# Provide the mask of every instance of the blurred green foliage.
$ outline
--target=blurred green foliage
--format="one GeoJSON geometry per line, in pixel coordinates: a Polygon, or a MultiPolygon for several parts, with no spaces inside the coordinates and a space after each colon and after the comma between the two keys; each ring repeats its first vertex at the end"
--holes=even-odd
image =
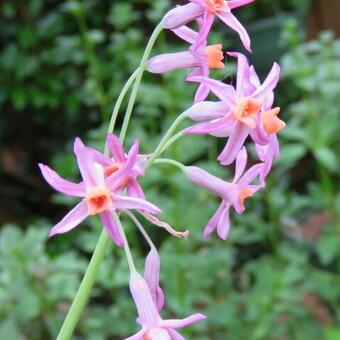
{"type": "MultiPolygon", "coordinates": [[[[208,314],[207,321],[185,330],[186,339],[212,340],[246,340],[317,339],[336,340],[340,338],[339,308],[340,294],[340,217],[339,168],[340,88],[340,42],[329,33],[322,34],[318,40],[304,43],[296,21],[287,21],[280,42],[287,52],[282,60],[283,78],[276,96],[288,126],[281,134],[282,156],[268,180],[266,189],[247,204],[247,214],[233,217],[230,239],[224,243],[215,237],[203,241],[202,229],[218,204],[212,195],[189,184],[177,170],[164,165],[152,167],[142,182],[149,199],[163,209],[165,219],[178,228],[191,230],[189,241],[170,238],[161,230],[145,224],[159,248],[162,262],[161,281],[166,293],[165,316],[182,317],[197,310],[208,314]]],[[[54,339],[79,284],[100,232],[100,223],[95,217],[67,235],[47,240],[48,228],[61,217],[74,202],[47,189],[37,170],[36,163],[44,160],[68,178],[78,176],[71,150],[72,139],[78,135],[101,150],[113,103],[125,80],[138,64],[147,37],[171,3],[167,0],[101,1],[5,0],[1,2],[0,37],[2,43],[0,87],[1,188],[0,221],[16,221],[17,225],[6,224],[0,230],[0,339],[54,339]]],[[[127,287],[128,269],[123,253],[112,245],[103,263],[89,304],[77,329],[76,339],[120,339],[134,333],[136,312],[127,287]]],[[[159,138],[176,116],[190,105],[195,86],[184,82],[186,72],[176,72],[160,77],[145,75],[129,132],[128,145],[136,136],[141,139],[143,152],[151,152],[159,138]]],[[[228,177],[228,171],[218,166],[215,160],[221,143],[212,138],[187,136],[168,151],[168,155],[189,164],[196,163],[218,175],[228,177]]],[[[250,6],[239,14],[252,19],[271,16],[283,11],[294,11],[303,2],[270,2],[258,0],[251,13],[250,6]]],[[[148,247],[127,219],[124,223],[138,266],[141,270],[148,247]]],[[[183,44],[168,33],[161,36],[154,53],[182,49],[183,44]]],[[[216,73],[217,77],[233,81],[232,66],[224,74],[216,73]]],[[[211,40],[221,39],[221,33],[216,33],[211,40]]]]}

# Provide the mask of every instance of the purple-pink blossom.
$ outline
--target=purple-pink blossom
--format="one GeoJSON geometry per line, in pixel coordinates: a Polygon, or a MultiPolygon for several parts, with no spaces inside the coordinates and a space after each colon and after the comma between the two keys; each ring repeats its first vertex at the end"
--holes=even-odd
{"type": "MultiPolygon", "coordinates": [[[[158,74],[168,72],[173,70],[190,68],[194,70],[188,75],[187,80],[189,80],[193,77],[201,76],[202,77],[209,77],[210,71],[212,69],[221,69],[225,68],[225,64],[223,63],[224,55],[222,48],[222,44],[216,44],[207,46],[207,42],[199,39],[200,34],[185,26],[183,26],[177,29],[174,29],[173,32],[191,45],[187,51],[172,53],[168,53],[155,56],[148,61],[147,68],[149,72],[158,74]]],[[[197,92],[195,98],[195,102],[197,102],[205,100],[209,93],[209,89],[205,85],[201,84],[197,92]]]]}
{"type": "Polygon", "coordinates": [[[276,133],[285,127],[285,123],[277,117],[281,108],[271,108],[273,103],[274,97],[273,90],[276,86],[280,75],[280,69],[279,65],[275,63],[264,82],[261,84],[253,67],[249,65],[246,57],[238,53],[227,53],[233,57],[237,57],[238,61],[238,67],[236,87],[235,89],[230,85],[205,77],[195,77],[191,79],[204,85],[217,96],[221,100],[218,102],[202,102],[196,103],[186,111],[186,115],[198,123],[187,129],[185,133],[192,134],[209,134],[220,137],[229,137],[225,147],[218,159],[224,165],[229,165],[234,161],[245,142],[246,138],[250,135],[256,144],[263,145],[268,144],[271,135],[276,133]]]}
{"type": "Polygon", "coordinates": [[[140,197],[140,194],[133,196],[123,194],[123,188],[128,185],[135,189],[135,184],[134,179],[138,172],[140,171],[137,164],[139,145],[138,141],[135,142],[130,151],[123,159],[122,150],[114,151],[122,157],[118,161],[122,162],[114,168],[108,164],[108,167],[103,166],[103,161],[107,160],[105,156],[85,146],[81,140],[77,138],[74,144],[74,150],[81,175],[83,181],[79,183],[73,183],[61,177],[54,171],[45,165],[39,164],[43,176],[48,183],[56,190],[68,196],[78,197],[82,198],[81,202],[76,205],[61,221],[52,228],[49,234],[51,236],[68,232],[77,226],[90,215],[99,215],[103,225],[114,242],[119,246],[123,246],[123,240],[113,219],[112,212],[118,210],[124,210],[135,209],[144,211],[152,214],[156,214],[160,213],[160,209],[151,203],[140,197]]]}
{"type": "Polygon", "coordinates": [[[210,174],[203,169],[193,166],[186,167],[185,172],[188,179],[199,186],[204,188],[214,193],[222,199],[222,202],[214,215],[208,222],[204,230],[204,235],[206,238],[210,236],[213,230],[217,229],[217,234],[221,239],[226,240],[228,236],[230,228],[229,213],[230,207],[233,207],[237,214],[242,214],[245,210],[244,201],[264,186],[264,182],[257,184],[251,184],[260,174],[263,167],[263,163],[255,165],[245,172],[245,170],[247,163],[247,153],[244,146],[237,156],[235,174],[232,182],[227,182],[210,174]]]}
{"type": "Polygon", "coordinates": [[[160,315],[154,300],[151,294],[150,289],[145,279],[135,271],[132,271],[130,278],[130,290],[138,312],[138,317],[137,321],[141,327],[141,331],[132,336],[124,340],[181,340],[185,339],[181,334],[177,332],[177,329],[182,328],[197,322],[204,320],[206,316],[200,313],[194,314],[184,319],[171,319],[163,320],[160,315]]]}
{"type": "Polygon", "coordinates": [[[247,50],[251,51],[251,44],[249,36],[247,32],[243,26],[231,12],[235,8],[248,4],[255,0],[233,0],[229,1],[223,0],[190,0],[190,3],[182,6],[178,6],[171,10],[164,16],[163,23],[164,27],[170,29],[174,29],[182,26],[190,22],[202,17],[203,21],[201,29],[202,33],[201,37],[202,41],[207,38],[216,16],[226,24],[230,28],[238,33],[243,44],[247,50]]]}

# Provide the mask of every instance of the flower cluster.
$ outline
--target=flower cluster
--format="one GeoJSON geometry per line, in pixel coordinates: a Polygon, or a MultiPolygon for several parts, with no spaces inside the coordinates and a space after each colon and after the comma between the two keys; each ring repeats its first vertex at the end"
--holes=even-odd
{"type": "MultiPolygon", "coordinates": [[[[83,144],[79,138],[75,139],[74,150],[82,179],[81,183],[73,183],[64,179],[46,165],[40,164],[41,173],[51,186],[63,194],[81,198],[80,202],[56,225],[51,229],[50,236],[67,232],[74,228],[90,215],[98,215],[107,233],[117,246],[124,248],[130,266],[130,290],[138,312],[137,322],[141,327],[140,331],[127,339],[134,340],[149,340],[184,339],[177,329],[205,319],[204,314],[195,314],[181,320],[163,320],[160,315],[164,302],[163,292],[159,285],[160,260],[157,251],[145,230],[130,210],[136,210],[154,224],[165,229],[174,236],[187,238],[188,232],[175,231],[168,223],[161,221],[155,216],[161,212],[159,208],[146,200],[143,190],[138,182],[138,177],[146,174],[148,167],[157,162],[164,162],[179,166],[189,181],[214,193],[221,199],[220,206],[205,226],[204,237],[209,237],[215,229],[221,239],[226,240],[230,230],[229,216],[231,206],[239,215],[245,211],[245,200],[264,187],[274,159],[279,157],[279,146],[277,134],[286,124],[277,117],[281,109],[274,106],[274,90],[279,80],[280,66],[275,63],[264,81],[261,82],[254,68],[243,54],[235,52],[227,52],[227,56],[237,61],[237,77],[235,87],[214,79],[210,78],[210,69],[225,69],[225,55],[220,44],[208,45],[209,34],[216,16],[238,34],[245,48],[251,52],[251,41],[245,29],[232,13],[235,8],[249,4],[255,0],[190,0],[188,4],[174,8],[165,15],[161,24],[163,28],[170,29],[179,37],[189,44],[187,50],[155,56],[141,66],[138,72],[143,72],[143,66],[150,72],[159,74],[181,68],[190,69],[186,80],[199,85],[192,106],[180,115],[165,135],[154,152],[148,155],[139,155],[139,142],[135,141],[128,153],[124,152],[121,140],[112,133],[108,134],[106,144],[109,154],[104,154],[83,144]],[[195,166],[185,166],[177,161],[156,158],[178,138],[188,134],[200,134],[226,139],[225,147],[218,157],[219,163],[225,167],[234,163],[235,174],[230,183],[195,166]],[[140,230],[149,244],[151,249],[145,263],[144,278],[135,269],[127,240],[119,218],[122,213],[127,214],[140,230]],[[247,169],[248,159],[246,142],[249,136],[254,145],[259,162],[247,169]],[[177,135],[172,134],[181,120],[188,117],[194,123],[177,135]],[[198,27],[197,31],[185,25],[194,21],[198,27]],[[217,97],[217,101],[207,101],[209,93],[217,97]]],[[[135,87],[138,88],[142,73],[135,79],[135,87]]]]}

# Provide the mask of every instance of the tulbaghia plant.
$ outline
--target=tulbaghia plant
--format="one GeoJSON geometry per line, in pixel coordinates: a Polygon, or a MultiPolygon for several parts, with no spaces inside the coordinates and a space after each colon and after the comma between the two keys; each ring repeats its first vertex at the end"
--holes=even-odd
{"type": "Polygon", "coordinates": [[[280,108],[274,106],[274,91],[280,77],[280,67],[276,62],[262,83],[254,68],[240,52],[224,52],[221,44],[209,45],[208,40],[215,18],[222,20],[228,28],[237,32],[245,48],[250,51],[251,41],[245,29],[233,14],[235,8],[249,4],[255,0],[191,0],[185,5],[176,7],[167,13],[154,31],[146,47],[140,65],[127,81],[116,101],[106,138],[105,151],[101,152],[85,144],[77,137],[74,143],[74,151],[81,178],[79,183],[70,182],[45,165],[39,164],[44,179],[56,190],[66,195],[80,199],[76,206],[58,223],[50,230],[50,236],[59,236],[80,225],[86,218],[99,216],[103,229],[85,275],[58,336],[59,340],[70,339],[88,299],[100,264],[110,240],[124,250],[130,270],[130,291],[138,313],[137,321],[141,330],[126,339],[147,340],[184,339],[179,329],[207,319],[205,315],[199,312],[186,318],[163,319],[161,315],[165,300],[159,282],[160,260],[156,247],[135,214],[139,214],[173,236],[187,239],[189,231],[177,231],[166,222],[158,219],[161,208],[148,201],[139,182],[139,177],[148,175],[148,169],[155,164],[164,163],[178,167],[189,181],[215,194],[221,200],[220,205],[204,228],[204,238],[209,237],[215,229],[221,240],[227,240],[230,230],[230,209],[239,214],[245,213],[245,200],[249,199],[264,187],[274,160],[280,156],[277,133],[286,125],[279,117],[280,108]],[[199,84],[192,106],[177,116],[154,150],[145,155],[139,153],[139,140],[135,141],[129,151],[125,151],[123,146],[144,71],[160,74],[182,68],[188,69],[187,82],[199,84]],[[198,167],[189,164],[185,165],[174,159],[161,158],[161,154],[173,144],[188,134],[200,134],[212,138],[225,138],[226,144],[217,160],[223,166],[229,166],[236,172],[231,180],[219,178],[198,167]],[[138,228],[150,246],[150,251],[145,261],[144,276],[137,271],[121,221],[121,215],[126,215],[138,228]],[[150,58],[153,47],[163,28],[171,30],[188,45],[184,46],[182,52],[171,52],[150,58]],[[226,68],[225,59],[237,61],[237,75],[235,87],[210,78],[210,70],[226,68]],[[132,90],[119,136],[113,134],[117,116],[131,86],[132,90]],[[247,148],[253,144],[256,158],[249,162],[247,148]],[[195,123],[179,131],[179,126],[186,119],[195,123]],[[209,93],[218,99],[207,102],[209,93]],[[196,29],[188,28],[189,23],[196,25],[196,29]]]}

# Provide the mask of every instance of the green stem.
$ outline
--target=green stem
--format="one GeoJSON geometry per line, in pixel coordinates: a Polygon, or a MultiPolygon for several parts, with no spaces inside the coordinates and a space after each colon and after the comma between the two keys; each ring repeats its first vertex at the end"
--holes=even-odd
{"type": "Polygon", "coordinates": [[[153,32],[147,45],[141,61],[138,73],[133,87],[129,102],[127,108],[123,123],[122,129],[120,134],[120,138],[123,144],[125,138],[128,126],[133,109],[139,89],[143,74],[144,74],[151,51],[159,35],[163,29],[162,21],[157,26],[153,32]]]}
{"type": "Polygon", "coordinates": [[[173,136],[165,143],[163,147],[160,151],[159,155],[160,155],[167,149],[175,142],[185,134],[183,133],[185,132],[181,131],[177,133],[173,136]]]}
{"type": "Polygon", "coordinates": [[[120,233],[123,239],[124,243],[124,251],[125,251],[129,267],[131,272],[136,272],[136,269],[133,260],[128,243],[125,233],[119,218],[117,214],[114,211],[113,213],[113,217],[120,233]]]}
{"type": "Polygon", "coordinates": [[[102,259],[105,253],[105,251],[109,243],[109,238],[105,230],[103,230],[99,239],[92,257],[80,286],[68,313],[61,329],[57,338],[57,340],[66,340],[70,339],[79,320],[81,314],[87,302],[97,273],[102,259]]]}
{"type": "Polygon", "coordinates": [[[185,171],[186,166],[177,161],[171,159],[161,158],[160,158],[153,161],[154,164],[170,164],[177,167],[178,168],[183,171],[185,171]]]}
{"type": "MultiPolygon", "coordinates": [[[[139,72],[139,68],[134,71],[134,72],[127,81],[124,86],[118,98],[114,107],[109,125],[108,130],[108,132],[113,132],[116,122],[119,111],[122,103],[127,93],[133,82],[136,78],[139,72]]],[[[105,149],[105,153],[108,153],[107,149],[105,149]]]]}
{"type": "MultiPolygon", "coordinates": [[[[88,300],[100,264],[109,243],[109,237],[105,229],[104,229],[101,234],[90,262],[80,286],[67,315],[57,338],[57,340],[68,340],[70,339],[79,320],[82,312],[88,300]]],[[[144,53],[141,65],[130,77],[123,88],[118,98],[114,108],[108,130],[109,133],[114,130],[117,116],[123,100],[134,80],[135,82],[129,102],[120,137],[122,143],[123,143],[126,133],[127,128],[142,77],[148,59],[155,41],[162,29],[162,25],[159,24],[152,35],[144,53]]],[[[122,226],[116,221],[119,228],[125,241],[125,252],[126,252],[130,268],[135,269],[122,226]]],[[[106,146],[105,148],[105,154],[109,154],[106,146]]],[[[118,218],[118,216],[114,214],[114,218],[118,218]]]]}
{"type": "Polygon", "coordinates": [[[157,157],[165,150],[167,142],[169,141],[173,134],[176,129],[180,124],[187,116],[183,113],[179,115],[170,127],[163,137],[153,153],[151,157],[146,165],[146,169],[147,168],[152,165],[152,164],[157,157]]]}
{"type": "Polygon", "coordinates": [[[129,211],[127,211],[125,212],[134,223],[140,231],[143,236],[149,245],[151,249],[156,249],[156,248],[151,239],[142,225],[139,221],[135,216],[134,214],[129,211]]]}

